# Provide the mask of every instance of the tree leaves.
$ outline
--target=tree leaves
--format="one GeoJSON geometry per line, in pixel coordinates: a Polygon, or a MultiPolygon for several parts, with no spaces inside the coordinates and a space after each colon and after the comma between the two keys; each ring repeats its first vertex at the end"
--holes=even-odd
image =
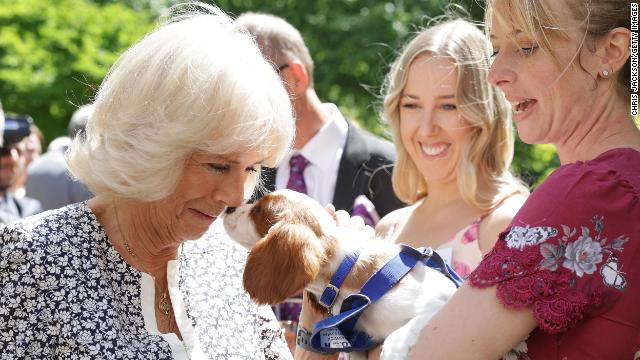
{"type": "Polygon", "coordinates": [[[96,89],[109,68],[121,53],[154,26],[155,20],[148,11],[136,11],[119,4],[98,5],[81,0],[63,0],[53,1],[31,0],[12,1],[2,0],[0,5],[0,95],[6,112],[30,114],[47,136],[47,142],[57,136],[66,134],[66,129],[70,115],[80,105],[90,101],[96,89]]]}

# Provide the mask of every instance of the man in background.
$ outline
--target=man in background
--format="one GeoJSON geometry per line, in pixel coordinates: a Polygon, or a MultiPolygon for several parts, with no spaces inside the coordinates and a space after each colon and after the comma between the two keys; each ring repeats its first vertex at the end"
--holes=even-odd
{"type": "Polygon", "coordinates": [[[19,170],[19,175],[17,180],[14,185],[10,189],[15,196],[19,198],[24,197],[26,194],[27,170],[31,163],[41,155],[42,151],[42,145],[44,141],[44,135],[38,127],[33,123],[33,119],[29,116],[26,116],[30,124],[30,135],[26,137],[22,140],[24,147],[24,162],[19,170]]]}
{"type": "Polygon", "coordinates": [[[3,114],[4,122],[4,130],[2,144],[0,151],[0,222],[7,224],[15,221],[38,213],[42,211],[42,207],[37,200],[27,197],[16,197],[11,188],[15,186],[21,173],[25,166],[25,155],[26,151],[24,139],[28,137],[31,133],[30,126],[31,124],[25,116],[5,117],[3,114]]]}
{"type": "Polygon", "coordinates": [[[395,158],[395,150],[391,143],[362,130],[343,116],[336,105],[329,103],[322,103],[315,91],[313,78],[314,64],[307,47],[299,31],[283,19],[269,14],[244,13],[236,21],[236,26],[245,29],[254,36],[264,56],[273,63],[290,95],[296,118],[296,135],[294,150],[278,169],[263,171],[263,183],[267,191],[286,188],[305,193],[324,205],[332,203],[337,210],[345,210],[353,215],[360,216],[370,225],[374,225],[380,217],[405,205],[394,196],[391,183],[392,164],[395,158]]]}
{"type": "MultiPolygon", "coordinates": [[[[44,210],[56,209],[71,204],[89,199],[92,195],[82,183],[72,179],[64,156],[68,146],[69,140],[55,139],[52,143],[56,142],[64,145],[51,147],[47,152],[34,161],[28,169],[28,173],[26,189],[27,195],[38,199],[41,203],[44,210]]],[[[83,131],[89,118],[93,112],[93,105],[83,105],[73,113],[68,126],[68,137],[72,139],[79,133],[83,131]]]]}

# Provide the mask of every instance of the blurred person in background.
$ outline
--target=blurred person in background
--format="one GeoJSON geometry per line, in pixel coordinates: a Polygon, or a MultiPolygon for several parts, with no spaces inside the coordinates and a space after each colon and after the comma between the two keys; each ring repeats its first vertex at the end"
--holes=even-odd
{"type": "Polygon", "coordinates": [[[42,152],[42,148],[44,140],[44,135],[40,129],[31,121],[30,130],[31,132],[29,136],[25,137],[22,141],[25,149],[24,156],[25,160],[23,166],[20,170],[20,174],[17,179],[16,184],[12,186],[11,190],[16,197],[23,197],[26,195],[26,191],[25,187],[27,182],[28,173],[28,169],[31,163],[39,158],[42,152]]]}
{"type": "Polygon", "coordinates": [[[28,137],[24,139],[25,143],[25,161],[27,168],[33,161],[37,160],[42,153],[43,145],[45,139],[44,135],[37,125],[32,123],[30,127],[31,133],[28,137]]]}
{"type": "MultiPolygon", "coordinates": [[[[65,157],[65,153],[68,146],[53,147],[29,166],[26,188],[26,193],[31,197],[39,200],[44,210],[55,209],[70,204],[82,201],[89,199],[92,195],[85,185],[71,177],[65,157]]],[[[79,132],[84,131],[87,122],[93,111],[94,107],[91,103],[80,107],[74,112],[68,125],[68,138],[73,139],[79,132]]]]}
{"type": "MultiPolygon", "coordinates": [[[[3,137],[4,131],[5,117],[1,99],[0,100],[0,148],[4,147],[3,146],[4,141],[3,137]]],[[[3,224],[7,224],[13,221],[14,220],[14,216],[8,213],[6,213],[0,209],[0,225],[3,224]]]]}
{"type": "Polygon", "coordinates": [[[0,147],[4,146],[3,145],[3,138],[5,121],[5,116],[3,106],[0,98],[0,147]]]}
{"type": "Polygon", "coordinates": [[[345,118],[335,104],[321,102],[314,87],[314,62],[299,31],[284,19],[270,14],[246,13],[240,15],[235,22],[236,26],[246,29],[256,40],[263,54],[276,68],[289,94],[296,118],[296,137],[293,150],[278,168],[263,172],[264,185],[268,191],[286,188],[304,192],[322,204],[333,204],[337,210],[344,210],[354,215],[362,217],[367,224],[374,225],[382,216],[404,205],[391,190],[391,174],[395,153],[391,143],[359,128],[355,123],[345,118]],[[371,214],[361,213],[356,199],[363,195],[371,214]],[[294,184],[291,178],[299,175],[302,184],[294,184]],[[295,173],[297,168],[302,174],[295,173]]]}
{"type": "Polygon", "coordinates": [[[43,211],[40,202],[35,199],[24,196],[20,197],[16,196],[12,190],[16,185],[19,178],[25,168],[26,156],[26,144],[24,140],[29,137],[31,133],[30,126],[31,125],[30,118],[25,116],[7,116],[5,119],[5,129],[3,137],[3,145],[0,151],[0,210],[6,215],[11,216],[10,220],[15,220],[33,215],[43,211]]]}
{"type": "Polygon", "coordinates": [[[47,152],[54,150],[59,150],[61,149],[64,153],[68,148],[72,141],[70,137],[65,135],[66,136],[60,136],[52,140],[47,147],[47,152]]]}

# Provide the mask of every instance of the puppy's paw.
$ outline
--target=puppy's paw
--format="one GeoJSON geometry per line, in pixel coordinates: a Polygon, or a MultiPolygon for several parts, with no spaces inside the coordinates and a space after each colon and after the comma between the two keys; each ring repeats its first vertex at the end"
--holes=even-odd
{"type": "Polygon", "coordinates": [[[407,358],[409,353],[410,347],[407,343],[407,329],[404,328],[406,327],[402,327],[395,331],[388,336],[382,346],[382,351],[380,356],[380,360],[403,360],[407,358]]]}
{"type": "Polygon", "coordinates": [[[407,358],[410,350],[415,345],[422,330],[431,316],[419,316],[412,319],[403,326],[391,333],[385,340],[382,347],[381,360],[403,360],[407,358]]]}

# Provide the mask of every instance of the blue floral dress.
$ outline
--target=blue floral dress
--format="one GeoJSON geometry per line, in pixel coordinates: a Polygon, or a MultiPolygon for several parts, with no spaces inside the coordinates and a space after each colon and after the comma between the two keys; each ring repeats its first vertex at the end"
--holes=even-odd
{"type": "MultiPolygon", "coordinates": [[[[145,305],[142,299],[142,274],[124,261],[113,247],[100,223],[85,202],[31,217],[0,229],[0,359],[175,359],[174,353],[166,338],[149,330],[149,322],[143,314],[145,305]]],[[[176,288],[171,293],[172,301],[183,305],[184,319],[179,330],[196,338],[190,345],[185,344],[187,359],[286,359],[292,358],[270,308],[254,305],[242,288],[242,272],[247,253],[230,240],[216,224],[202,239],[185,243],[176,264],[176,288]]]]}

